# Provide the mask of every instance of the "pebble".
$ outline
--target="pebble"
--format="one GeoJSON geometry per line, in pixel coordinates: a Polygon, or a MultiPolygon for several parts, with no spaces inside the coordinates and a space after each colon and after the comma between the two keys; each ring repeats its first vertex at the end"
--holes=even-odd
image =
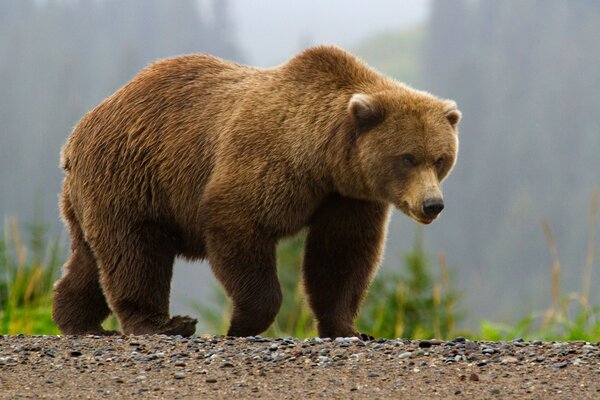
{"type": "Polygon", "coordinates": [[[397,356],[401,359],[406,359],[411,357],[412,353],[413,352],[404,352],[398,355],[400,356],[397,356]]]}
{"type": "MultiPolygon", "coordinates": [[[[185,373],[179,372],[178,372],[174,374],[174,378],[179,380],[180,379],[184,379],[186,377],[185,373]]],[[[208,383],[208,380],[207,381],[208,383]]]]}
{"type": "Polygon", "coordinates": [[[429,348],[433,346],[437,346],[442,344],[443,343],[441,340],[437,340],[433,339],[434,340],[423,340],[419,342],[419,347],[424,348],[429,348]]]}

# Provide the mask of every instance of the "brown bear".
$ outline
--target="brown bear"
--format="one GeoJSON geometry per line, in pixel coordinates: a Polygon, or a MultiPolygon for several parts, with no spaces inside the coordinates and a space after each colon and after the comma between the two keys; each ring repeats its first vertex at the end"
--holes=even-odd
{"type": "Polygon", "coordinates": [[[169,317],[169,296],[174,258],[180,256],[190,259],[206,259],[234,303],[228,336],[257,335],[268,328],[280,308],[282,296],[276,270],[275,250],[278,240],[308,228],[303,268],[304,285],[322,337],[355,336],[354,318],[381,258],[391,204],[421,223],[430,224],[444,208],[440,184],[454,165],[458,149],[457,124],[461,116],[453,101],[439,99],[379,74],[352,55],[336,47],[322,46],[305,50],[278,68],[252,68],[198,53],[159,61],[142,70],[134,79],[81,118],[62,150],[61,166],[66,172],[60,206],[72,239],[72,252],[54,289],[53,319],[64,334],[107,333],[100,325],[112,310],[119,319],[124,334],[194,334],[196,320],[186,316],[169,317]]]}

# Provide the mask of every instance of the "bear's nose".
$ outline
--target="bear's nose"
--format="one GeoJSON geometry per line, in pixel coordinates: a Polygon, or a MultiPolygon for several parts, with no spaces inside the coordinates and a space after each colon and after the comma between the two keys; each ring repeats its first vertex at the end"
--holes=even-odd
{"type": "Polygon", "coordinates": [[[441,198],[429,198],[424,201],[422,206],[424,215],[429,218],[434,218],[443,210],[444,206],[443,199],[441,198]]]}

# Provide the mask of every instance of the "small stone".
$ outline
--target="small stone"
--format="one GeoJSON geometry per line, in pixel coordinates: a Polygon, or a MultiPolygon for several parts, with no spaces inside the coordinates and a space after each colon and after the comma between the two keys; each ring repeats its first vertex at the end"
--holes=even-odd
{"type": "Polygon", "coordinates": [[[560,369],[565,368],[568,364],[568,362],[564,361],[562,362],[560,362],[553,364],[554,367],[560,369]]]}
{"type": "Polygon", "coordinates": [[[78,350],[74,350],[69,353],[69,355],[72,357],[79,357],[81,354],[82,353],[78,350]]]}
{"type": "Polygon", "coordinates": [[[477,366],[481,366],[479,367],[486,366],[488,364],[487,360],[481,360],[477,362],[477,366]]]}
{"type": "Polygon", "coordinates": [[[372,377],[370,378],[376,377],[380,377],[378,376],[380,375],[375,372],[369,372],[368,375],[368,377],[372,377]]]}
{"type": "Polygon", "coordinates": [[[278,349],[278,345],[277,344],[273,344],[269,346],[269,350],[272,351],[276,351],[278,349]]]}
{"type": "Polygon", "coordinates": [[[502,357],[501,362],[503,364],[512,364],[517,363],[520,361],[515,357],[512,356],[502,357]]]}
{"type": "Polygon", "coordinates": [[[469,377],[470,382],[471,381],[478,382],[480,380],[478,375],[475,373],[471,373],[469,377]]]}
{"type": "Polygon", "coordinates": [[[410,352],[405,352],[401,353],[398,357],[401,359],[406,359],[411,357],[412,353],[410,352]]]}
{"type": "Polygon", "coordinates": [[[443,341],[434,339],[432,340],[423,340],[419,342],[419,347],[422,348],[429,348],[433,346],[441,345],[443,341]]]}
{"type": "Polygon", "coordinates": [[[217,381],[217,379],[215,378],[208,378],[204,381],[207,383],[216,383],[217,381]]]}
{"type": "Polygon", "coordinates": [[[319,338],[320,337],[316,337],[312,339],[311,338],[311,343],[314,344],[322,344],[324,343],[323,339],[319,338]]]}
{"type": "Polygon", "coordinates": [[[496,388],[494,388],[490,390],[490,394],[493,395],[499,395],[500,393],[500,389],[496,388]]]}
{"type": "Polygon", "coordinates": [[[114,376],[111,378],[114,382],[119,383],[124,383],[124,381],[121,377],[117,376],[114,376]]]}
{"type": "Polygon", "coordinates": [[[484,354],[494,354],[496,351],[496,349],[487,347],[482,350],[483,355],[484,354]]]}
{"type": "MultiPolygon", "coordinates": [[[[174,378],[177,379],[183,379],[187,376],[185,374],[181,372],[178,372],[174,374],[174,378]]],[[[208,383],[208,380],[207,381],[208,383]]]]}
{"type": "Polygon", "coordinates": [[[467,340],[464,337],[460,336],[452,340],[452,342],[457,343],[463,343],[467,340]]]}
{"type": "Polygon", "coordinates": [[[269,354],[265,354],[264,356],[263,354],[262,360],[265,361],[272,361],[273,359],[273,357],[269,354]]]}
{"type": "Polygon", "coordinates": [[[230,362],[223,362],[220,366],[220,368],[227,368],[234,367],[234,364],[230,362]]]}

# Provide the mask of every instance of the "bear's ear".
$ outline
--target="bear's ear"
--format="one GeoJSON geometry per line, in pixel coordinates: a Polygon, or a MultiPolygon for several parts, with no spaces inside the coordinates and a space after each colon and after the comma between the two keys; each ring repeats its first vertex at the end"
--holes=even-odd
{"type": "Polygon", "coordinates": [[[445,110],[445,116],[450,124],[453,126],[451,127],[456,127],[460,120],[462,116],[462,114],[457,108],[457,104],[453,101],[448,101],[447,106],[445,110]]]}
{"type": "Polygon", "coordinates": [[[383,113],[381,109],[375,101],[372,96],[362,93],[353,94],[348,104],[348,112],[357,126],[363,128],[374,126],[383,119],[383,113]]]}

